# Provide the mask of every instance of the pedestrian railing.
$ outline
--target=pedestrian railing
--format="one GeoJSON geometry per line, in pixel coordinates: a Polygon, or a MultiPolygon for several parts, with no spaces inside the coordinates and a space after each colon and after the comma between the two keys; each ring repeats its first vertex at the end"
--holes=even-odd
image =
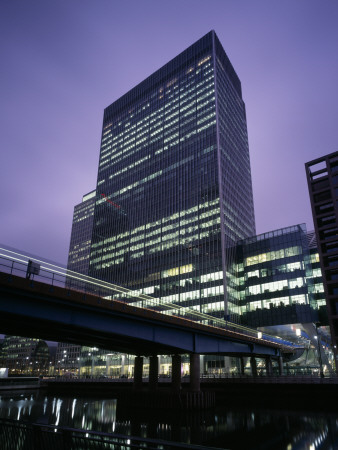
{"type": "Polygon", "coordinates": [[[209,383],[219,383],[223,382],[232,383],[252,383],[281,384],[338,384],[338,377],[329,377],[323,378],[318,375],[299,375],[280,375],[276,376],[264,375],[239,375],[231,376],[233,375],[218,376],[212,377],[214,376],[202,375],[201,378],[201,382],[209,383]]]}
{"type": "Polygon", "coordinates": [[[0,419],[0,446],[1,450],[16,450],[20,449],[29,450],[128,450],[136,449],[171,450],[179,449],[202,450],[207,450],[207,447],[146,438],[78,429],[69,428],[58,426],[23,422],[6,419],[0,419]]]}

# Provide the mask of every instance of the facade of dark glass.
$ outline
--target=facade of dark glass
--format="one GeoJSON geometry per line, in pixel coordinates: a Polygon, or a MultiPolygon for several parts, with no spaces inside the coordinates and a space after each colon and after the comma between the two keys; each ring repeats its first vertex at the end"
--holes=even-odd
{"type": "Polygon", "coordinates": [[[77,374],[79,370],[80,364],[81,346],[67,343],[63,343],[59,342],[57,346],[55,360],[55,370],[58,375],[60,375],[65,372],[68,371],[72,372],[73,374],[77,374]]]}
{"type": "Polygon", "coordinates": [[[67,267],[70,270],[86,275],[88,274],[92,232],[93,226],[95,199],[95,190],[83,196],[82,202],[74,207],[74,211],[73,218],[67,267]]]}
{"type": "Polygon", "coordinates": [[[338,152],[334,152],[312,161],[305,164],[308,185],[311,204],[318,246],[320,260],[327,303],[327,312],[330,325],[332,341],[334,345],[336,359],[338,357],[337,353],[338,337],[338,152]]]}
{"type": "Polygon", "coordinates": [[[255,225],[245,108],[241,92],[241,83],[213,30],[107,108],[104,114],[89,271],[89,275],[127,287],[136,293],[142,293],[220,317],[238,318],[239,309],[234,268],[236,241],[255,234],[255,225]]]}
{"type": "Polygon", "coordinates": [[[48,374],[50,358],[50,354],[48,346],[45,341],[37,339],[6,335],[1,348],[0,362],[0,366],[8,368],[11,375],[17,375],[24,374],[37,376],[41,374],[48,374]]]}

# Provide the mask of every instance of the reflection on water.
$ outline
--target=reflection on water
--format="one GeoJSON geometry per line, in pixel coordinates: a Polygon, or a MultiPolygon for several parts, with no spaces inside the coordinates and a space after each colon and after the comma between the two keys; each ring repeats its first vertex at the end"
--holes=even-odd
{"type": "Polygon", "coordinates": [[[61,396],[57,397],[40,392],[9,391],[0,394],[0,417],[91,430],[162,439],[204,445],[212,448],[213,446],[235,450],[251,449],[293,450],[338,449],[338,413],[327,414],[312,412],[268,411],[249,407],[237,408],[228,406],[198,413],[134,411],[125,404],[118,404],[116,399],[98,399],[87,397],[71,397],[61,396]]]}
{"type": "Polygon", "coordinates": [[[114,432],[116,421],[116,399],[104,399],[96,400],[92,398],[77,398],[49,396],[39,392],[22,393],[22,391],[12,391],[0,394],[0,417],[4,418],[28,421],[77,428],[108,432],[114,432]]]}

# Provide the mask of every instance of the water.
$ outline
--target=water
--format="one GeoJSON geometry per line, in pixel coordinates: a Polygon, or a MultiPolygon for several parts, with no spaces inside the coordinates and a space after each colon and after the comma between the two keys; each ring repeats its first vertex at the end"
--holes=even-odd
{"type": "Polygon", "coordinates": [[[260,409],[250,406],[235,406],[233,401],[228,405],[199,413],[160,411],[136,411],[112,398],[58,396],[47,394],[41,391],[8,391],[0,393],[0,417],[68,427],[153,438],[203,445],[210,448],[214,446],[234,450],[297,450],[338,449],[338,412],[275,410],[260,409]]]}

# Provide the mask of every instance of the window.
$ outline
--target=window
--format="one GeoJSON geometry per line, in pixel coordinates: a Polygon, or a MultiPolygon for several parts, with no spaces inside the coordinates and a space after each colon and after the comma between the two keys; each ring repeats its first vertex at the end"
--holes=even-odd
{"type": "Polygon", "coordinates": [[[331,172],[337,172],[338,170],[338,163],[333,163],[335,164],[331,164],[331,172]]]}
{"type": "Polygon", "coordinates": [[[336,219],[335,215],[331,214],[331,215],[323,217],[318,219],[318,227],[320,227],[325,226],[330,224],[335,223],[336,219]]]}
{"type": "Polygon", "coordinates": [[[331,192],[328,190],[322,193],[314,195],[314,200],[315,202],[319,202],[331,199],[331,192]]]}
{"type": "Polygon", "coordinates": [[[312,185],[312,189],[313,191],[317,191],[325,188],[329,188],[330,187],[328,178],[324,180],[321,180],[313,183],[312,185]]]}
{"type": "Polygon", "coordinates": [[[338,229],[337,227],[334,227],[320,231],[320,239],[325,240],[338,235],[338,229]]]}
{"type": "Polygon", "coordinates": [[[329,267],[333,266],[338,265],[338,255],[334,255],[336,256],[328,256],[324,261],[325,266],[329,266],[329,267]]]}
{"type": "Polygon", "coordinates": [[[338,241],[335,241],[325,244],[322,245],[322,249],[323,253],[333,252],[338,251],[338,241]]]}
{"type": "Polygon", "coordinates": [[[333,203],[331,202],[321,205],[316,207],[316,214],[324,214],[322,213],[330,212],[334,210],[333,207],[333,203]]]}

